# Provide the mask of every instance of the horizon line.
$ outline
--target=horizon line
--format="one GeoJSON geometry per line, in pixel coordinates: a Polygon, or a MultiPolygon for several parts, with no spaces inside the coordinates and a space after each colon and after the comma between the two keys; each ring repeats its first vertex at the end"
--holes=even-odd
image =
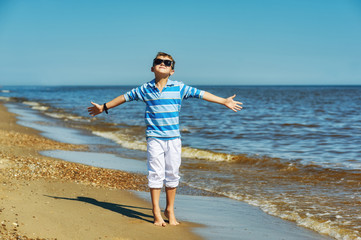
{"type": "MultiPolygon", "coordinates": [[[[260,87],[265,86],[263,87],[271,86],[269,87],[277,86],[293,87],[301,86],[299,87],[306,86],[312,86],[316,87],[329,86],[338,86],[342,87],[343,86],[347,87],[356,86],[360,86],[361,88],[361,84],[190,84],[188,85],[197,86],[205,86],[224,87],[229,86],[250,87],[260,87]]],[[[140,84],[103,84],[105,85],[97,84],[55,84],[51,85],[47,84],[17,84],[13,85],[0,85],[0,89],[4,88],[5,87],[19,87],[23,86],[24,87],[95,87],[100,86],[104,87],[119,86],[137,86],[140,84]]]]}

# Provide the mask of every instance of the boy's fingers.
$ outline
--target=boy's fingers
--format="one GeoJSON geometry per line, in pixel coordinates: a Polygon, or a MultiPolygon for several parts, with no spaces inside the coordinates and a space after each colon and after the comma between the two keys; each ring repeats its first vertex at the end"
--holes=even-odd
{"type": "Polygon", "coordinates": [[[242,106],[241,106],[237,104],[236,104],[232,107],[230,108],[235,112],[242,110],[242,106]]]}
{"type": "Polygon", "coordinates": [[[94,106],[98,108],[100,105],[91,101],[91,104],[94,106]]]}

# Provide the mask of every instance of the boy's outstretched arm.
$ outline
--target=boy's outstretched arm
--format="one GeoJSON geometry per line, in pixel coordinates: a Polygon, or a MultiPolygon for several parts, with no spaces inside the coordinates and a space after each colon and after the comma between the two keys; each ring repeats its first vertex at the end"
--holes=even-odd
{"type": "Polygon", "coordinates": [[[203,96],[203,99],[207,101],[217,103],[225,106],[229,108],[235,112],[240,111],[242,108],[242,103],[237,101],[232,100],[234,99],[236,95],[234,95],[225,99],[212,94],[208,92],[205,92],[203,96]]]}
{"type": "MultiPolygon", "coordinates": [[[[95,116],[103,112],[104,110],[104,105],[100,105],[96,103],[92,102],[90,103],[94,106],[88,108],[89,115],[94,116],[95,116]]],[[[110,109],[120,105],[126,102],[124,95],[122,95],[114,99],[109,102],[106,103],[107,108],[110,109]]]]}

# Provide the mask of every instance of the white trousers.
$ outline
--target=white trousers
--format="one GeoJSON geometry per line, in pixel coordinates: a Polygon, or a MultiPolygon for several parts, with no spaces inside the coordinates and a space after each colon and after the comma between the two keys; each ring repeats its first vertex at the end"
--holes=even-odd
{"type": "Polygon", "coordinates": [[[165,181],[166,188],[167,187],[173,188],[178,186],[180,177],[179,176],[179,170],[181,163],[181,139],[179,138],[171,140],[162,140],[154,138],[148,138],[147,143],[147,155],[148,177],[148,186],[151,188],[162,188],[165,181]]]}

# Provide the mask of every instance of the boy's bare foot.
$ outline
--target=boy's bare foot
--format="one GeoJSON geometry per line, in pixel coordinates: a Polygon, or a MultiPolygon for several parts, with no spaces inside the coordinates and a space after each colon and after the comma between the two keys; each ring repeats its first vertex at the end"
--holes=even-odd
{"type": "Polygon", "coordinates": [[[154,225],[164,227],[166,227],[166,224],[163,219],[161,215],[160,209],[159,211],[153,211],[154,221],[154,225]]]}
{"type": "Polygon", "coordinates": [[[167,210],[167,209],[164,211],[164,215],[168,218],[170,226],[171,225],[179,225],[180,223],[176,220],[174,212],[174,210],[167,210]]]}

